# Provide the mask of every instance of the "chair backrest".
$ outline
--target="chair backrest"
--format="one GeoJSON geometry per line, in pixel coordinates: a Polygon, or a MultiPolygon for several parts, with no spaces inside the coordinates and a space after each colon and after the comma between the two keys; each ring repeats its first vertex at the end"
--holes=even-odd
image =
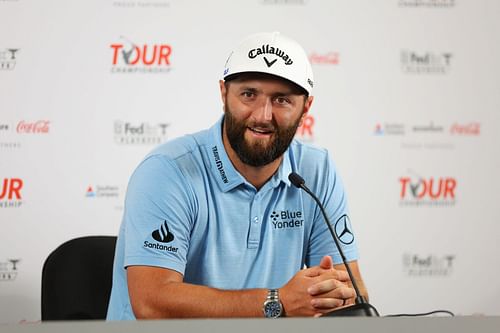
{"type": "Polygon", "coordinates": [[[100,319],[105,319],[111,290],[114,253],[117,238],[113,236],[88,236],[70,240],[62,244],[51,253],[44,263],[42,273],[41,298],[41,313],[42,321],[53,320],[100,319]]]}

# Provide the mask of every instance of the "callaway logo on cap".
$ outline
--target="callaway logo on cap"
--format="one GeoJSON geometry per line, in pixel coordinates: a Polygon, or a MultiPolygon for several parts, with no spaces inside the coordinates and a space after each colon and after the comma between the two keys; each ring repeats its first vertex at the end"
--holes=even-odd
{"type": "Polygon", "coordinates": [[[232,52],[226,62],[223,77],[225,80],[230,75],[247,72],[260,72],[275,75],[291,81],[303,88],[311,95],[313,84],[313,75],[311,66],[307,56],[303,48],[295,41],[277,32],[270,33],[260,33],[249,36],[232,52]]]}

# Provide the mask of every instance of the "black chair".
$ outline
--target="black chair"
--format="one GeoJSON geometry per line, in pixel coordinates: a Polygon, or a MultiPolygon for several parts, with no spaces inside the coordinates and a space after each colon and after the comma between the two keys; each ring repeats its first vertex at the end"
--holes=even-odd
{"type": "Polygon", "coordinates": [[[112,283],[112,273],[116,236],[88,236],[70,240],[62,244],[51,253],[44,263],[42,273],[41,298],[41,315],[42,321],[57,320],[105,319],[112,283]]]}

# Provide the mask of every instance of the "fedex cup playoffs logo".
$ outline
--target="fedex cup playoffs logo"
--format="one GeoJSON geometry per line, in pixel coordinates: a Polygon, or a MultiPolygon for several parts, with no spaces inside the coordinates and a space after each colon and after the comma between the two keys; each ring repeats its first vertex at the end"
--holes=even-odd
{"type": "Polygon", "coordinates": [[[400,192],[400,204],[417,206],[421,205],[434,206],[451,206],[455,204],[455,199],[457,184],[457,180],[452,177],[413,177],[406,176],[399,178],[400,192]]]}
{"type": "Polygon", "coordinates": [[[170,71],[171,65],[171,61],[172,47],[168,44],[159,43],[141,44],[134,43],[122,37],[122,42],[110,44],[112,56],[112,64],[111,73],[133,73],[137,72],[148,73],[164,73],[170,71]]]}

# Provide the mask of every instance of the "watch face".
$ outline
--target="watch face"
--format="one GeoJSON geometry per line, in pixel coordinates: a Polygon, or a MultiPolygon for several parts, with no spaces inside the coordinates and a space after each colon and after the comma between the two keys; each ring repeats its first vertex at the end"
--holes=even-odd
{"type": "Polygon", "coordinates": [[[264,309],[266,317],[271,318],[276,318],[280,316],[282,311],[280,303],[277,301],[271,301],[266,303],[264,309]]]}

